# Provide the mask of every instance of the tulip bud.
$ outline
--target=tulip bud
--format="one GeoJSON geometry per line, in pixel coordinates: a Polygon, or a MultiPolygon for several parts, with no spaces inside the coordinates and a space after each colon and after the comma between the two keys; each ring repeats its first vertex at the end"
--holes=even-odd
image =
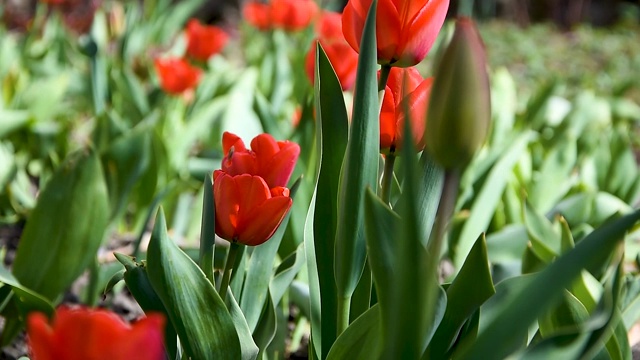
{"type": "Polygon", "coordinates": [[[484,46],[472,19],[463,18],[457,21],[452,39],[437,65],[428,108],[428,120],[425,133],[426,148],[436,161],[445,168],[460,168],[468,163],[485,140],[489,130],[491,114],[490,105],[490,91],[484,46]]]}

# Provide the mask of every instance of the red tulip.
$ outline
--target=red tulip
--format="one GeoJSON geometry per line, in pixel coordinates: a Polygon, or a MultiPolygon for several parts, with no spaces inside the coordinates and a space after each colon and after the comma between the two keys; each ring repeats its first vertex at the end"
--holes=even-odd
{"type": "Polygon", "coordinates": [[[197,19],[191,19],[188,23],[186,28],[187,46],[187,54],[191,57],[197,60],[206,61],[212,56],[220,52],[226,44],[229,38],[226,32],[217,26],[212,26],[202,25],[197,19]]]}
{"type": "Polygon", "coordinates": [[[426,112],[433,78],[424,79],[415,68],[397,68],[393,67],[390,72],[386,86],[380,114],[380,147],[382,152],[397,151],[402,147],[402,135],[404,131],[405,109],[408,107],[414,143],[418,152],[424,148],[424,130],[426,126],[426,112]]]}
{"type": "Polygon", "coordinates": [[[254,0],[246,3],[243,9],[243,16],[250,24],[263,31],[275,28],[280,28],[289,31],[298,31],[307,27],[311,22],[319,9],[313,0],[274,0],[267,4],[254,0]]]}
{"type": "Polygon", "coordinates": [[[181,94],[186,91],[196,87],[201,75],[200,69],[193,67],[189,63],[182,59],[155,59],[155,67],[160,79],[160,83],[163,90],[170,94],[181,94]]]}
{"type": "MultiPolygon", "coordinates": [[[[332,12],[324,12],[321,17],[317,25],[316,31],[318,35],[317,39],[322,46],[339,79],[342,89],[345,90],[352,88],[355,82],[358,58],[358,54],[354,51],[346,41],[342,32],[341,14],[332,12]]],[[[305,69],[308,77],[313,83],[315,71],[316,42],[314,40],[305,60],[305,69]]]]}
{"type": "Polygon", "coordinates": [[[104,310],[62,307],[57,309],[54,320],[51,324],[43,313],[31,313],[27,320],[27,333],[33,360],[127,360],[131,359],[146,360],[159,360],[164,358],[163,329],[165,320],[163,316],[156,314],[151,314],[131,325],[126,323],[114,313],[104,310]]]}
{"type": "Polygon", "coordinates": [[[286,186],[290,178],[293,171],[300,152],[300,148],[298,144],[288,141],[276,141],[270,134],[261,134],[255,137],[251,142],[251,150],[246,148],[243,141],[236,135],[228,132],[223,133],[223,149],[225,156],[221,166],[221,170],[233,176],[243,174],[257,175],[264,179],[269,188],[280,187],[286,186]]]}
{"type": "Polygon", "coordinates": [[[270,189],[263,177],[246,174],[232,176],[221,170],[215,170],[213,189],[215,205],[215,231],[217,235],[226,240],[252,246],[260,245],[272,237],[292,205],[292,200],[289,196],[289,189],[282,187],[274,187],[270,189]]]}
{"type": "MultiPolygon", "coordinates": [[[[412,66],[422,61],[432,46],[443,24],[448,8],[449,0],[379,0],[376,19],[376,30],[378,63],[404,67],[412,66]]],[[[344,35],[349,44],[358,52],[366,18],[372,0],[349,0],[343,12],[342,20],[344,35]]]]}

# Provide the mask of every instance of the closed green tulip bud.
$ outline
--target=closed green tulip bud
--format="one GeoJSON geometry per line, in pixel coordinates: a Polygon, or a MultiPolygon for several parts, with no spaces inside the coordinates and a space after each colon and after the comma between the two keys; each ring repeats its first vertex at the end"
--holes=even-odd
{"type": "Polygon", "coordinates": [[[487,71],[484,46],[473,21],[467,18],[462,18],[457,21],[452,39],[437,65],[429,103],[425,132],[426,146],[427,150],[440,165],[447,169],[461,168],[467,165],[486,138],[489,129],[491,116],[490,103],[490,89],[487,71]]]}

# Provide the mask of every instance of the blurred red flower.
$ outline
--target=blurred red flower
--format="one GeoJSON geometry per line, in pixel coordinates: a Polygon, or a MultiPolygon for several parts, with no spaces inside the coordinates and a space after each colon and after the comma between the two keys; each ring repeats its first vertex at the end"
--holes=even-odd
{"type": "Polygon", "coordinates": [[[426,123],[426,114],[432,82],[432,78],[423,79],[419,72],[414,68],[399,68],[393,67],[390,72],[385,89],[380,116],[380,146],[381,152],[386,153],[399,150],[402,146],[404,129],[404,122],[406,118],[405,108],[409,110],[413,139],[417,152],[425,147],[424,134],[426,123]]]}
{"type": "Polygon", "coordinates": [[[246,3],[243,9],[243,16],[250,24],[262,31],[278,28],[288,31],[298,31],[304,29],[311,23],[318,11],[318,5],[312,0],[272,0],[269,4],[255,0],[251,0],[246,3]]]}
{"type": "Polygon", "coordinates": [[[203,25],[197,19],[191,19],[188,23],[186,28],[187,46],[187,54],[194,59],[201,61],[207,61],[212,56],[220,52],[224,47],[228,41],[229,37],[227,33],[219,27],[203,25]]]}
{"type": "Polygon", "coordinates": [[[213,189],[215,208],[215,231],[218,236],[232,242],[238,242],[245,245],[254,246],[262,244],[272,237],[292,205],[292,200],[289,195],[289,189],[281,186],[270,188],[262,177],[245,174],[232,176],[221,170],[215,170],[213,189]]]}
{"type": "MultiPolygon", "coordinates": [[[[346,41],[342,32],[342,26],[341,13],[328,12],[323,12],[316,26],[317,39],[323,48],[337,75],[343,90],[347,90],[352,88],[355,82],[358,59],[358,53],[354,51],[346,41]]],[[[316,41],[313,41],[305,60],[305,69],[309,79],[313,84],[315,72],[316,41]]]]}
{"type": "Polygon", "coordinates": [[[243,174],[257,175],[263,178],[269,188],[280,187],[285,187],[289,180],[294,169],[300,153],[300,149],[299,145],[290,141],[277,141],[269,134],[261,134],[255,137],[251,142],[251,149],[246,148],[243,141],[236,135],[229,132],[223,132],[223,149],[225,156],[221,165],[221,170],[233,176],[243,174]]]}
{"type": "MultiPolygon", "coordinates": [[[[412,66],[422,61],[432,46],[443,24],[449,5],[449,0],[379,0],[376,17],[376,30],[378,63],[404,67],[412,66]]],[[[366,18],[372,0],[349,0],[343,12],[342,20],[344,35],[349,44],[358,52],[366,18]]]]}
{"type": "Polygon", "coordinates": [[[159,360],[164,358],[164,347],[163,343],[165,318],[158,314],[151,314],[131,325],[126,323],[114,313],[105,310],[59,307],[51,324],[43,313],[31,313],[27,320],[27,334],[33,360],[128,360],[132,359],[143,360],[159,360]]]}
{"type": "Polygon", "coordinates": [[[170,94],[181,94],[188,90],[195,88],[199,81],[201,74],[201,70],[195,67],[191,66],[188,62],[183,59],[159,59],[155,59],[155,67],[160,79],[160,85],[164,91],[170,94]]]}

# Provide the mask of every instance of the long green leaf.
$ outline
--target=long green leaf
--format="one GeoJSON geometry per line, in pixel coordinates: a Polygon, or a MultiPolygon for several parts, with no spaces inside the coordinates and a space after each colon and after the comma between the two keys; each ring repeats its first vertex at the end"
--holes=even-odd
{"type": "Polygon", "coordinates": [[[195,263],[169,239],[166,228],[166,223],[163,211],[159,209],[148,250],[147,272],[152,285],[168,312],[169,319],[176,330],[186,354],[195,359],[229,359],[234,360],[242,358],[240,343],[233,320],[224,303],[205,275],[195,263]]]}
{"type": "Polygon", "coordinates": [[[72,155],[58,168],[40,195],[36,206],[28,220],[20,241],[13,266],[13,273],[21,284],[50,300],[56,299],[88,266],[94,259],[105,234],[109,212],[107,192],[100,163],[94,151],[83,151],[72,155]]]}
{"type": "Polygon", "coordinates": [[[380,346],[382,343],[382,333],[380,317],[380,308],[377,304],[371,308],[355,321],[339,336],[327,357],[328,360],[341,360],[345,359],[362,360],[376,359],[380,358],[381,350],[380,346]]]}
{"type": "Polygon", "coordinates": [[[514,295],[511,300],[501,309],[500,313],[491,320],[480,333],[475,341],[462,347],[454,354],[454,358],[477,359],[482,359],[488,356],[503,358],[513,351],[519,340],[519,335],[543,312],[549,309],[559,299],[563,292],[580,273],[582,269],[600,265],[611,253],[617,244],[623,240],[625,232],[635,224],[640,218],[640,210],[616,220],[606,224],[594,231],[577,244],[575,248],[563,255],[538,274],[534,276],[529,284],[514,295]],[[516,323],[512,319],[519,319],[516,323]]]}
{"type": "Polygon", "coordinates": [[[348,143],[340,179],[340,188],[338,205],[338,221],[336,230],[335,267],[335,275],[338,297],[349,298],[357,285],[363,269],[366,254],[363,224],[363,206],[366,187],[377,188],[379,149],[379,103],[377,89],[377,52],[375,34],[377,1],[373,0],[371,4],[365,24],[360,48],[355,91],[359,95],[354,99],[353,115],[348,143]]]}
{"type": "Polygon", "coordinates": [[[318,274],[319,297],[319,310],[322,327],[312,319],[312,331],[316,336],[322,334],[322,343],[315,343],[315,349],[320,351],[322,358],[325,358],[337,335],[336,315],[337,299],[334,270],[335,238],[338,219],[338,199],[340,174],[348,139],[348,118],[340,83],[323,49],[318,42],[316,54],[315,94],[316,122],[316,144],[319,157],[316,186],[316,197],[323,200],[312,203],[314,211],[313,222],[313,248],[315,255],[315,267],[312,271],[318,274]]]}

